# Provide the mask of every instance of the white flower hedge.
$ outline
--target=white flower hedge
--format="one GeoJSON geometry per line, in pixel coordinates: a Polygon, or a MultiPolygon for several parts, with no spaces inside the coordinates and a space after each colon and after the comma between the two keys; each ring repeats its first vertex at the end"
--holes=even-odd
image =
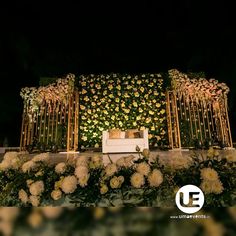
{"type": "Polygon", "coordinates": [[[114,128],[119,128],[123,130],[132,129],[140,129],[149,128],[149,142],[150,146],[160,146],[167,141],[167,137],[165,90],[163,84],[163,78],[161,74],[124,75],[122,74],[98,75],[89,74],[91,75],[83,75],[79,77],[80,109],[79,113],[80,115],[80,143],[81,147],[97,147],[101,146],[102,138],[102,131],[114,128]]]}

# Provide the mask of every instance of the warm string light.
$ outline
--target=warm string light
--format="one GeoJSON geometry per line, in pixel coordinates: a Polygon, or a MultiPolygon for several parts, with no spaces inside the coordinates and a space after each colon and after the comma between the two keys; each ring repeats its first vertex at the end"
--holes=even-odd
{"type": "MultiPolygon", "coordinates": [[[[212,139],[212,135],[216,131],[216,136],[219,141],[228,147],[232,147],[232,142],[228,119],[227,104],[225,102],[229,89],[225,83],[220,83],[214,79],[206,80],[205,78],[195,79],[190,79],[187,74],[182,73],[177,70],[170,70],[169,75],[172,81],[173,94],[176,94],[177,98],[175,98],[169,94],[169,102],[167,98],[167,102],[171,108],[176,99],[177,109],[175,114],[175,108],[172,108],[168,118],[168,127],[176,127],[176,120],[173,118],[178,116],[181,119],[180,123],[186,121],[191,126],[185,131],[181,130],[182,139],[186,138],[185,132],[189,132],[191,138],[198,140],[203,144],[208,140],[212,139]]],[[[170,146],[177,148],[181,145],[175,143],[176,138],[175,129],[171,129],[172,137],[170,138],[170,146]]],[[[181,140],[181,144],[185,142],[185,140],[181,140]]]]}
{"type": "MultiPolygon", "coordinates": [[[[168,71],[172,79],[172,83],[175,90],[167,92],[167,98],[166,102],[169,140],[171,148],[181,148],[181,139],[180,132],[185,139],[187,134],[179,127],[182,120],[186,120],[190,126],[189,130],[191,139],[198,139],[203,143],[204,140],[212,138],[213,134],[228,146],[232,146],[232,142],[228,118],[227,103],[227,94],[229,90],[225,84],[212,79],[208,81],[205,79],[195,80],[197,79],[190,80],[186,75],[175,70],[168,71]],[[207,90],[207,85],[211,85],[211,89],[207,90]]],[[[66,125],[68,130],[67,137],[67,149],[78,147],[79,113],[79,103],[78,96],[74,92],[69,96],[67,93],[59,98],[56,96],[52,97],[54,87],[56,89],[57,83],[44,89],[28,88],[20,91],[25,103],[22,125],[22,130],[21,147],[32,143],[34,133],[38,135],[39,139],[44,142],[54,141],[58,139],[58,129],[59,125],[66,125]],[[45,93],[50,91],[48,97],[45,93]]],[[[72,92],[73,85],[68,82],[74,80],[71,76],[67,77],[68,86],[67,89],[72,92]]],[[[63,84],[60,78],[60,87],[63,84]]]]}

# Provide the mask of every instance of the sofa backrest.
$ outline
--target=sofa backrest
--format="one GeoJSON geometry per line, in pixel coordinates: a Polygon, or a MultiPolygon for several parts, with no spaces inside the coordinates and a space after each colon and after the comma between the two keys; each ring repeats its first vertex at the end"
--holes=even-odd
{"type": "MultiPolygon", "coordinates": [[[[140,138],[144,138],[145,135],[144,134],[145,131],[147,131],[147,129],[143,130],[139,130],[138,132],[140,132],[140,138]]],[[[109,131],[103,131],[103,136],[107,138],[105,139],[109,139],[109,131]]],[[[121,131],[121,133],[120,138],[123,139],[125,138],[125,131],[121,131]]]]}

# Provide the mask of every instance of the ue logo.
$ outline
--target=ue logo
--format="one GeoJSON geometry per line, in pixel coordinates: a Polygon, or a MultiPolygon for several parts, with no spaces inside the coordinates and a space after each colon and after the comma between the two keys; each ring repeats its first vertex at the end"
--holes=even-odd
{"type": "Polygon", "coordinates": [[[201,209],[204,203],[204,195],[200,188],[196,187],[198,186],[190,185],[186,185],[182,187],[181,187],[176,194],[175,199],[176,204],[179,209],[183,212],[189,214],[195,213],[201,209]]]}

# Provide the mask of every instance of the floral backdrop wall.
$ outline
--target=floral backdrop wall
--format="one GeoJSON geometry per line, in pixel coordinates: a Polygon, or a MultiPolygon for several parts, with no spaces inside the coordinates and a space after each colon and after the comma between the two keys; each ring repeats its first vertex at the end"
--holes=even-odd
{"type": "Polygon", "coordinates": [[[81,75],[79,78],[80,104],[80,143],[81,147],[100,147],[102,139],[101,138],[103,130],[108,130],[114,128],[118,128],[123,130],[132,129],[140,129],[149,128],[149,146],[162,146],[166,143],[167,135],[165,92],[163,77],[161,74],[124,75],[113,73],[115,74],[103,75],[81,75]]]}

